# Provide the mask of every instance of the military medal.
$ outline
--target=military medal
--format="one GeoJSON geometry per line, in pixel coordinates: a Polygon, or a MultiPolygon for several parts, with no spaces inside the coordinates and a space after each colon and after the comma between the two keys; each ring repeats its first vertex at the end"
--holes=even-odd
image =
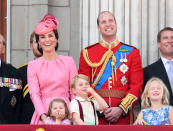
{"type": "Polygon", "coordinates": [[[128,54],[124,53],[125,54],[124,61],[125,62],[127,62],[127,55],[128,54]]]}
{"type": "Polygon", "coordinates": [[[2,77],[0,77],[0,87],[3,87],[2,77]]]}
{"type": "Polygon", "coordinates": [[[121,52],[121,57],[120,61],[122,64],[123,60],[123,54],[121,52]]]}
{"type": "Polygon", "coordinates": [[[128,70],[128,66],[123,63],[120,67],[120,69],[119,67],[120,71],[124,73],[125,74],[128,70]]]}
{"type": "Polygon", "coordinates": [[[9,87],[9,78],[6,78],[6,86],[9,87]]]}
{"type": "Polygon", "coordinates": [[[16,97],[14,96],[12,97],[10,102],[12,107],[14,107],[16,105],[17,101],[16,97]]]}
{"type": "Polygon", "coordinates": [[[124,75],[121,79],[121,82],[123,86],[127,83],[127,80],[125,76],[124,75]]]}
{"type": "Polygon", "coordinates": [[[16,84],[12,84],[12,88],[15,89],[17,89],[17,85],[16,84]]]}
{"type": "Polygon", "coordinates": [[[12,78],[11,83],[12,81],[11,88],[8,90],[12,91],[14,91],[18,88],[17,87],[16,79],[12,78]]]}
{"type": "Polygon", "coordinates": [[[3,77],[3,86],[6,87],[7,87],[6,80],[7,79],[3,77]]]}

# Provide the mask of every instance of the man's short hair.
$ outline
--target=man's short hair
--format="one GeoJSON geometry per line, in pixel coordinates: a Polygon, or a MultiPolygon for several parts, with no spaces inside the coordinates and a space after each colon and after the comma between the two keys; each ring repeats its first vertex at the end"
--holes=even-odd
{"type": "Polygon", "coordinates": [[[103,11],[98,15],[97,20],[97,26],[99,26],[99,19],[100,15],[101,15],[106,12],[110,13],[113,17],[116,23],[116,20],[114,14],[108,11],[103,11]]]}
{"type": "Polygon", "coordinates": [[[158,32],[157,37],[157,42],[160,42],[161,37],[161,33],[164,31],[173,31],[173,28],[169,27],[166,27],[164,28],[158,32]]]}

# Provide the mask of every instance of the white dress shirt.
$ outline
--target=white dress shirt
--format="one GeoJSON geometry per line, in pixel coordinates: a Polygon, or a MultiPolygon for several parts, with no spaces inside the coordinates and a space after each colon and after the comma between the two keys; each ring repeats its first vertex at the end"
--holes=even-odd
{"type": "MultiPolygon", "coordinates": [[[[169,60],[165,58],[162,56],[161,55],[161,59],[163,63],[167,73],[168,74],[168,71],[170,67],[170,64],[167,62],[172,61],[173,63],[173,59],[171,60],[169,60]]],[[[173,89],[173,83],[172,85],[169,77],[169,75],[168,77],[171,85],[172,91],[173,89]]]]}

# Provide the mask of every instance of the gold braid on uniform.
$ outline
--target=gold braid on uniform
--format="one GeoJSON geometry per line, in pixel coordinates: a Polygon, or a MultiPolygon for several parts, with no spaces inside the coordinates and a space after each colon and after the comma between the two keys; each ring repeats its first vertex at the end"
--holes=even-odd
{"type": "Polygon", "coordinates": [[[95,68],[96,68],[103,64],[103,63],[110,52],[110,51],[105,52],[105,53],[102,58],[100,62],[96,63],[92,63],[89,58],[88,56],[88,52],[87,49],[84,49],[83,51],[83,55],[85,60],[90,67],[95,68]]]}
{"type": "MultiPolygon", "coordinates": [[[[100,62],[96,63],[92,63],[89,58],[88,56],[88,52],[87,49],[84,49],[83,51],[83,55],[86,62],[91,68],[92,66],[92,70],[94,68],[96,68],[103,64],[103,65],[96,79],[92,85],[94,87],[95,87],[100,79],[100,78],[102,75],[109,60],[113,55],[114,54],[113,51],[109,50],[106,52],[105,53],[102,58],[100,62]]],[[[92,74],[92,80],[94,76],[93,75],[93,71],[92,74]]]]}
{"type": "Polygon", "coordinates": [[[28,84],[26,84],[23,90],[23,97],[24,99],[29,92],[28,84]]]}
{"type": "Polygon", "coordinates": [[[114,72],[113,69],[115,69],[115,76],[116,78],[115,78],[117,80],[117,77],[116,77],[116,65],[115,65],[116,64],[116,57],[114,55],[112,56],[112,62],[111,62],[111,66],[112,66],[112,80],[113,80],[113,85],[114,85],[114,72]],[[115,67],[115,68],[114,68],[115,67]]]}
{"type": "Polygon", "coordinates": [[[128,94],[122,101],[119,106],[123,109],[123,111],[127,114],[129,109],[133,106],[132,105],[134,102],[135,100],[136,102],[137,98],[135,95],[128,93],[128,94]]]}

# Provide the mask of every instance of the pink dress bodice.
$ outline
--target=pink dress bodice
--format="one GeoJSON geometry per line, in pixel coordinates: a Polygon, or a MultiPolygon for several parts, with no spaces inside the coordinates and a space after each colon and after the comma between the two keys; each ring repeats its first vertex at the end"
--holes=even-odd
{"type": "Polygon", "coordinates": [[[59,57],[55,60],[51,61],[47,61],[42,58],[44,57],[41,57],[37,59],[30,62],[29,61],[27,73],[28,73],[28,80],[29,90],[31,97],[31,99],[34,105],[35,109],[35,111],[31,121],[31,124],[43,124],[40,120],[40,115],[48,112],[49,103],[55,98],[62,98],[69,106],[70,100],[71,100],[75,97],[74,96],[71,91],[70,86],[70,82],[73,77],[77,74],[77,70],[76,66],[72,57],[59,55],[59,57]]]}

